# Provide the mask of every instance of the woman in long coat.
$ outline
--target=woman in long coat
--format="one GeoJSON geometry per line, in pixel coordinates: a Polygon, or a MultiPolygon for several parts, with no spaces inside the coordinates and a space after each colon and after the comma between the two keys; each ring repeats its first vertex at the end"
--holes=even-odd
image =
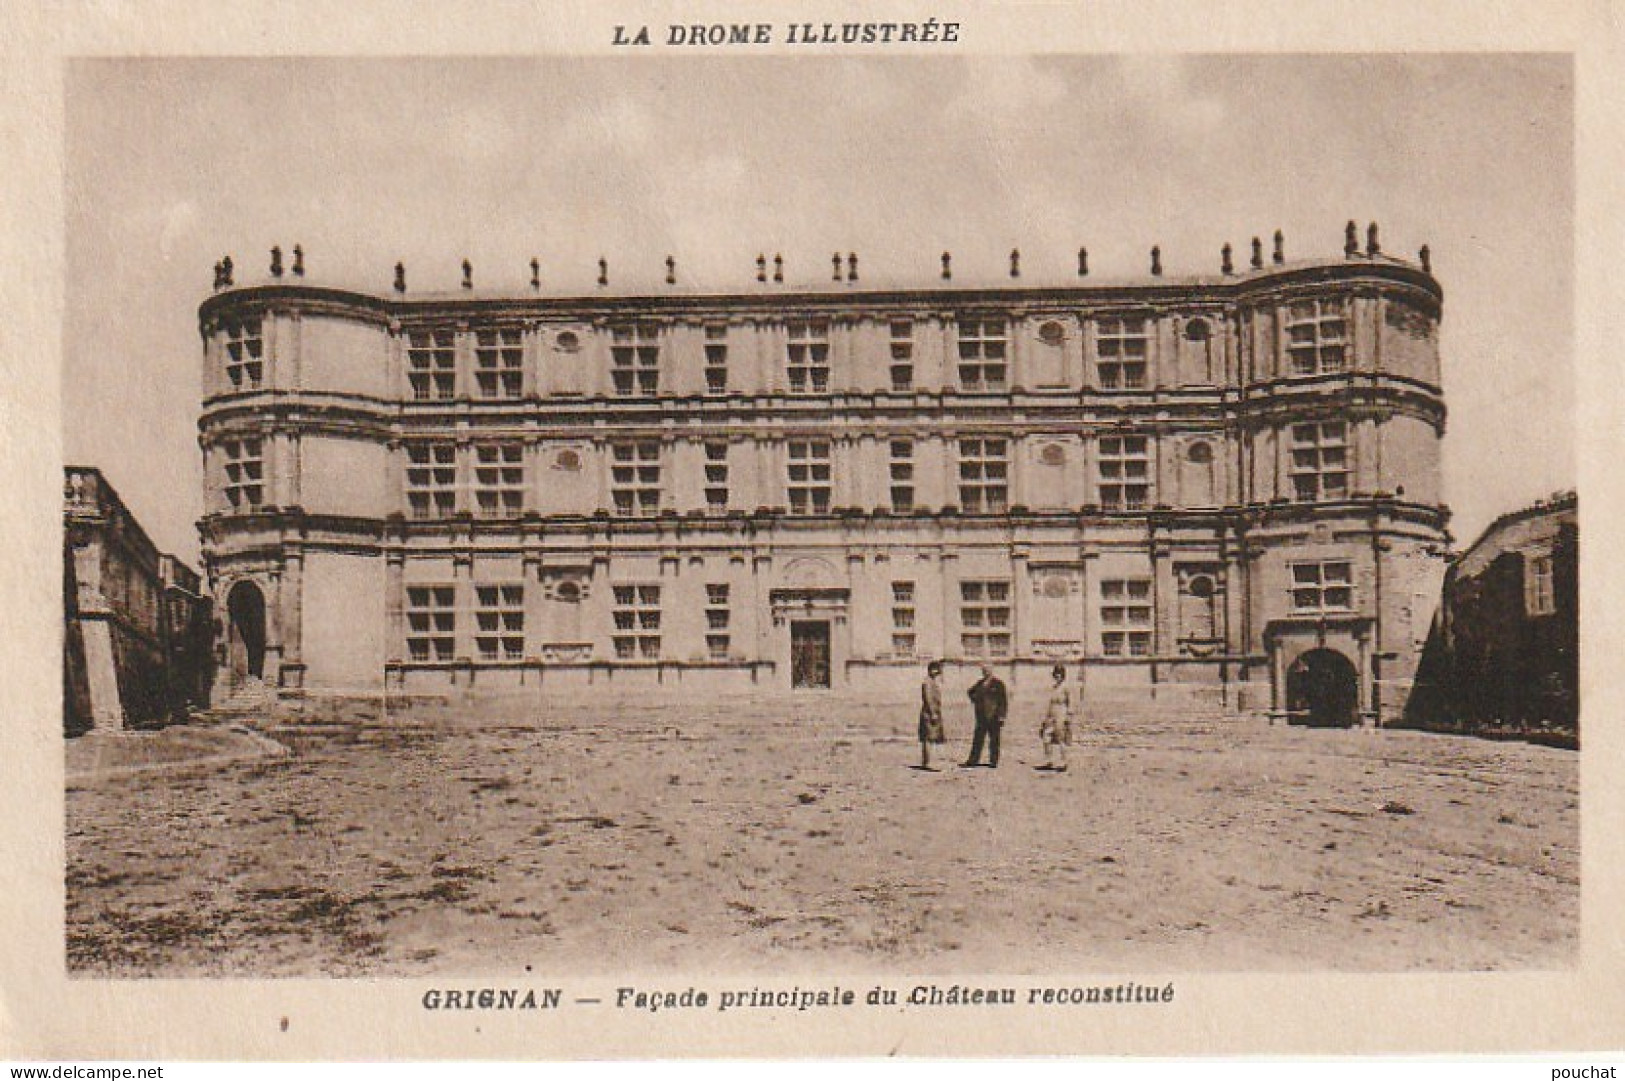
{"type": "Polygon", "coordinates": [[[921,747],[921,770],[934,771],[930,763],[930,748],[932,744],[942,744],[946,742],[943,720],[941,679],[942,663],[933,661],[927,667],[927,677],[921,685],[921,705],[919,717],[918,734],[921,747]]]}

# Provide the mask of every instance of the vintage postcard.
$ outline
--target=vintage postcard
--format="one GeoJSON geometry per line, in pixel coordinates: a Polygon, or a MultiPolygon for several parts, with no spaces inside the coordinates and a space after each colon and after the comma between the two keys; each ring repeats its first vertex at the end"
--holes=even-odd
{"type": "Polygon", "coordinates": [[[7,462],[21,493],[9,514],[11,852],[3,1050],[14,1056],[233,1058],[1456,1053],[1614,1050],[1622,1043],[1619,756],[1609,611],[1618,383],[1606,375],[1613,219],[1605,177],[1620,131],[1605,97],[1618,43],[1607,5],[1415,14],[1397,5],[1166,7],[1135,14],[1093,5],[561,5],[248,8],[159,3],[8,15],[22,184],[9,204],[7,462]]]}

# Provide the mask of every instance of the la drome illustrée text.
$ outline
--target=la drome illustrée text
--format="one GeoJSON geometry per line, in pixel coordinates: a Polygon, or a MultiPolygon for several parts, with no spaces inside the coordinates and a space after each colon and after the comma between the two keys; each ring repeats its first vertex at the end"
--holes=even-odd
{"type": "Polygon", "coordinates": [[[960,23],[933,19],[916,22],[787,23],[779,26],[769,23],[670,24],[652,34],[648,26],[615,25],[611,44],[617,46],[729,46],[785,44],[790,45],[838,45],[951,44],[960,41],[960,23]]]}

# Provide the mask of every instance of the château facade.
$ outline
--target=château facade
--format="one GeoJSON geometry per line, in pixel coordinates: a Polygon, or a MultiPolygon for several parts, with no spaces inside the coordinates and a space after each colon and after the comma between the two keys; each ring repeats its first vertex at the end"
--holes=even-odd
{"type": "Polygon", "coordinates": [[[1020,688],[1043,682],[1055,661],[1084,666],[1095,694],[1205,699],[1340,724],[1400,714],[1436,603],[1448,548],[1438,457],[1445,424],[1437,333],[1443,292],[1427,267],[1354,246],[1352,224],[1342,259],[1265,259],[1256,240],[1251,267],[1196,277],[1151,276],[1132,281],[1077,281],[1025,285],[1013,252],[1008,283],[960,284],[949,275],[906,290],[867,285],[850,256],[823,286],[785,286],[759,259],[755,287],[729,293],[651,290],[552,296],[533,286],[508,296],[474,291],[426,295],[397,288],[384,295],[314,284],[296,272],[240,286],[227,268],[198,312],[203,345],[204,562],[223,633],[223,689],[259,681],[289,691],[507,692],[819,690],[910,695],[925,659],[996,666],[1020,688]]]}

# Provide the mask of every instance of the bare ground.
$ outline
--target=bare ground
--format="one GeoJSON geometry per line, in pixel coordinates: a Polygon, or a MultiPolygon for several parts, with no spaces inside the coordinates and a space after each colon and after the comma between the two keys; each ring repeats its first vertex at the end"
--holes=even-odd
{"type": "MultiPolygon", "coordinates": [[[[1124,717],[1083,726],[1068,774],[1038,773],[1035,724],[1012,722],[1001,769],[954,770],[965,740],[945,748],[943,773],[916,772],[912,717],[872,705],[800,699],[697,707],[603,703],[460,718],[444,711],[355,724],[256,726],[294,752],[250,761],[213,759],[130,775],[115,768],[70,777],[67,801],[67,955],[79,975],[576,974],[620,972],[869,972],[1498,969],[1571,966],[1578,946],[1578,759],[1572,751],[1416,733],[1272,728],[1259,719],[1124,717]]],[[[950,718],[950,734],[967,735],[963,718],[950,718]]]]}

